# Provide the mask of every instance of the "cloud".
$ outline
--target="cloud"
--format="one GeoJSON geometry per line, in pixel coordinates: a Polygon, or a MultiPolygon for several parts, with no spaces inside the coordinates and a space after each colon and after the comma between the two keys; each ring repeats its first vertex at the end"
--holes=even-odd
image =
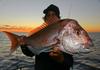
{"type": "Polygon", "coordinates": [[[18,26],[7,25],[3,25],[1,26],[0,27],[0,31],[8,31],[21,32],[28,32],[33,29],[30,27],[18,26]]]}

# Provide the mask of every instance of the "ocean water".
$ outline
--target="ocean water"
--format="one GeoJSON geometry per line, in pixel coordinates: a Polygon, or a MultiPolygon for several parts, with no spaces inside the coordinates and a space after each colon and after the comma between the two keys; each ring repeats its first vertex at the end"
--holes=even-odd
{"type": "MultiPolygon", "coordinates": [[[[34,65],[35,61],[34,58],[28,57],[22,54],[21,50],[20,49],[19,47],[16,51],[17,52],[15,52],[11,55],[9,57],[9,51],[11,43],[8,38],[4,33],[0,32],[0,70],[34,70],[34,65]]],[[[74,63],[73,70],[100,70],[100,32],[93,32],[89,33],[89,34],[93,41],[94,45],[94,47],[93,47],[91,52],[87,53],[83,53],[75,55],[74,58],[74,63]]],[[[26,35],[29,33],[25,33],[19,32],[21,33],[16,33],[14,34],[21,35],[26,35]]]]}

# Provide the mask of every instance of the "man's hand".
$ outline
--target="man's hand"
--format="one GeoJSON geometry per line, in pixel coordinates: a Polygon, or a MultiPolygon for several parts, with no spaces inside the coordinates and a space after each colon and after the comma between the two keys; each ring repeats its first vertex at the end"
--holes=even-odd
{"type": "Polygon", "coordinates": [[[51,58],[59,62],[63,62],[64,61],[64,57],[62,52],[60,51],[59,47],[54,47],[53,50],[50,50],[52,51],[48,54],[52,57],[51,58]]]}

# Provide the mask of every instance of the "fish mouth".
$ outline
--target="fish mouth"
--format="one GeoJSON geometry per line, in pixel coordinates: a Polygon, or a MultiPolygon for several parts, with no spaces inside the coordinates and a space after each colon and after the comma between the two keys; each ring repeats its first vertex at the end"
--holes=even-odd
{"type": "Polygon", "coordinates": [[[77,44],[79,45],[74,45],[74,47],[70,47],[70,45],[68,48],[68,45],[66,49],[64,46],[65,53],[66,52],[70,54],[74,54],[83,53],[89,53],[90,51],[90,49],[88,48],[84,48],[84,45],[81,45],[77,44]],[[73,48],[76,47],[77,46],[77,48],[73,48]]]}
{"type": "MultiPolygon", "coordinates": [[[[72,55],[78,53],[76,54],[81,53],[86,53],[90,52],[90,48],[85,46],[88,46],[87,45],[85,45],[85,44],[78,41],[74,41],[74,44],[72,40],[72,44],[70,39],[70,41],[66,40],[63,40],[62,47],[63,45],[63,51],[67,53],[72,54],[72,55]]],[[[90,45],[88,44],[89,47],[90,45]]]]}
{"type": "Polygon", "coordinates": [[[91,50],[88,48],[84,46],[86,45],[82,44],[78,44],[74,46],[78,46],[78,48],[74,50],[76,50],[76,54],[77,53],[89,52],[91,50]]]}

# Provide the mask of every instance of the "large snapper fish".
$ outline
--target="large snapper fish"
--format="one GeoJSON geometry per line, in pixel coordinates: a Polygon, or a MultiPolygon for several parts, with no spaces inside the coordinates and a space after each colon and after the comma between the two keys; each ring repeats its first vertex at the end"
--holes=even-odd
{"type": "Polygon", "coordinates": [[[79,53],[87,50],[87,48],[93,44],[91,39],[86,31],[80,26],[76,20],[72,19],[65,19],[61,20],[57,22],[47,26],[44,28],[43,28],[37,32],[32,34],[33,35],[27,36],[19,36],[15,34],[8,32],[4,31],[4,32],[10,39],[12,44],[11,46],[10,53],[12,53],[16,50],[18,46],[22,45],[22,40],[26,41],[24,43],[28,45],[27,47],[29,48],[31,52],[37,55],[41,53],[42,52],[49,52],[52,48],[56,47],[60,47],[58,48],[62,51],[70,54],[79,53]]]}

